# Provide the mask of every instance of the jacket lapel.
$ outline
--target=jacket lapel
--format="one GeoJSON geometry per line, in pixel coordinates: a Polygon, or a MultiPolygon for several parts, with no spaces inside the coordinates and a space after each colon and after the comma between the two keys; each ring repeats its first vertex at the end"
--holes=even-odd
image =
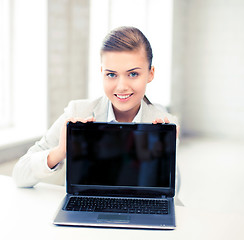
{"type": "Polygon", "coordinates": [[[95,107],[93,111],[93,116],[95,117],[96,121],[102,122],[106,122],[107,121],[108,107],[109,100],[108,99],[106,96],[103,96],[95,107]]]}
{"type": "Polygon", "coordinates": [[[162,111],[161,111],[158,109],[153,106],[155,105],[149,104],[148,104],[144,101],[142,101],[142,117],[141,119],[142,123],[153,123],[151,122],[158,118],[162,118],[163,117],[162,115],[162,111]]]}
{"type": "Polygon", "coordinates": [[[166,116],[172,124],[173,123],[177,124],[178,122],[176,117],[168,113],[166,109],[161,105],[157,104],[147,104],[147,103],[143,101],[142,106],[142,123],[151,123],[155,120],[158,119],[162,119],[163,121],[166,116]]]}

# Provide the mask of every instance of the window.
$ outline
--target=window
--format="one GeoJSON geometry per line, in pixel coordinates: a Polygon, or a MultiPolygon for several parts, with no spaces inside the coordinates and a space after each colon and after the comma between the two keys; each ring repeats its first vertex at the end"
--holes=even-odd
{"type": "Polygon", "coordinates": [[[0,97],[1,101],[0,106],[0,112],[1,116],[0,125],[0,144],[1,146],[22,140],[25,140],[37,137],[43,134],[46,129],[46,106],[47,92],[46,88],[47,84],[47,2],[42,0],[33,1],[31,0],[0,0],[0,60],[1,58],[0,67],[0,97]]]}
{"type": "Polygon", "coordinates": [[[165,106],[170,106],[170,90],[171,68],[171,57],[172,27],[172,22],[173,0],[120,0],[106,0],[102,1],[98,0],[91,0],[90,37],[90,49],[89,72],[89,97],[94,98],[103,94],[103,89],[100,71],[100,47],[103,39],[108,32],[115,27],[127,25],[138,27],[148,38],[151,44],[153,52],[153,64],[155,67],[155,77],[152,83],[148,84],[146,94],[153,103],[159,103],[165,106]]]}

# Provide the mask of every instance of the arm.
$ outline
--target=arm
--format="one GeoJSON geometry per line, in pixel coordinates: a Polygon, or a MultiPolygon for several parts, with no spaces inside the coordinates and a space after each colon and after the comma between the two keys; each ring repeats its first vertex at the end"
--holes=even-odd
{"type": "Polygon", "coordinates": [[[79,100],[77,101],[71,101],[68,106],[63,113],[55,122],[42,138],[40,141],[36,142],[34,146],[32,146],[24,156],[19,159],[15,166],[13,170],[13,178],[16,183],[17,187],[31,187],[33,186],[45,178],[52,176],[57,177],[62,177],[60,171],[64,164],[64,160],[66,153],[66,127],[67,119],[72,121],[76,121],[82,118],[87,118],[87,116],[91,116],[92,110],[97,102],[92,102],[89,100],[79,100]]]}
{"type": "Polygon", "coordinates": [[[58,144],[59,140],[60,130],[64,123],[65,122],[66,114],[64,113],[52,126],[42,138],[40,141],[36,142],[34,146],[32,146],[24,156],[19,159],[15,166],[13,170],[13,177],[18,187],[31,187],[38,183],[42,179],[52,175],[55,172],[60,170],[63,166],[63,162],[62,162],[52,169],[48,166],[47,159],[50,153],[58,144]]]}
{"type": "Polygon", "coordinates": [[[84,122],[91,121],[95,121],[94,118],[83,119],[79,118],[69,118],[67,121],[68,114],[64,113],[53,125],[48,131],[46,135],[38,142],[32,147],[29,150],[17,163],[14,168],[13,173],[13,177],[18,187],[32,187],[44,178],[48,177],[61,170],[63,166],[66,155],[66,134],[67,122],[70,121],[75,122],[80,121],[84,122]]]}

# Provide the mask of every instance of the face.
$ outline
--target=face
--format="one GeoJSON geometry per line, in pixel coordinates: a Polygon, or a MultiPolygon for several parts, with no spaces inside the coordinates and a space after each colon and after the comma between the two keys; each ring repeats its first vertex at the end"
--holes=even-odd
{"type": "Polygon", "coordinates": [[[149,64],[147,59],[145,50],[142,48],[135,51],[113,52],[104,52],[102,56],[102,65],[101,70],[103,78],[104,89],[105,93],[112,103],[115,115],[117,121],[122,121],[131,122],[134,118],[140,108],[141,100],[144,96],[146,89],[146,85],[153,80],[154,74],[154,66],[149,71],[149,64]]]}

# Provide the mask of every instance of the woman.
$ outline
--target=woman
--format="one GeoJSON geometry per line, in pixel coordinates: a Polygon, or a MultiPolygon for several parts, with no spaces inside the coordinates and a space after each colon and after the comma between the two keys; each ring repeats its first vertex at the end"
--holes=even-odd
{"type": "Polygon", "coordinates": [[[154,76],[154,68],[152,65],[152,50],[148,40],[139,29],[132,27],[120,27],[110,32],[104,40],[101,50],[101,70],[103,81],[105,95],[95,100],[81,100],[71,101],[63,113],[50,128],[42,139],[33,146],[29,150],[18,162],[15,166],[13,172],[13,177],[18,187],[32,187],[40,181],[60,171],[63,167],[66,154],[66,125],[68,121],[76,122],[99,121],[108,122],[112,121],[125,122],[138,122],[163,123],[176,122],[175,118],[166,112],[163,108],[159,108],[150,103],[145,94],[147,84],[153,80],[154,76]]]}

